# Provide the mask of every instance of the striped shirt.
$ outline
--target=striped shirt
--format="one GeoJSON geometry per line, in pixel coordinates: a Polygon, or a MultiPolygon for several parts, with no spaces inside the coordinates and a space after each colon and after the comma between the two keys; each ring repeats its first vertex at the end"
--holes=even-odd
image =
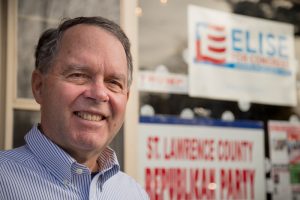
{"type": "Polygon", "coordinates": [[[144,200],[149,199],[144,189],[133,179],[119,170],[119,165],[114,151],[107,147],[101,154],[98,160],[101,165],[101,171],[92,178],[90,170],[85,166],[77,162],[59,147],[42,134],[35,124],[25,137],[26,145],[12,150],[4,151],[0,151],[0,199],[4,200],[94,200],[144,200]]]}

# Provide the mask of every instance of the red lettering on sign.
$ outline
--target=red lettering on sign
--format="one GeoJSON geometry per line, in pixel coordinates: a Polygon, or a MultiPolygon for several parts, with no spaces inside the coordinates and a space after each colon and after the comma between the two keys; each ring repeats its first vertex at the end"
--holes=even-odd
{"type": "Polygon", "coordinates": [[[253,141],[239,141],[223,140],[219,140],[218,142],[218,146],[217,150],[218,156],[219,161],[231,161],[229,162],[236,161],[241,161],[245,162],[246,161],[251,162],[252,160],[253,141]]]}
{"type": "Polygon", "coordinates": [[[214,140],[212,139],[207,139],[185,138],[164,138],[164,158],[167,160],[200,160],[213,161],[214,159],[214,140]]]}
{"type": "Polygon", "coordinates": [[[216,198],[215,189],[210,187],[211,184],[215,184],[215,169],[196,169],[174,168],[145,168],[145,175],[146,176],[145,183],[145,188],[151,200],[163,200],[166,198],[172,200],[185,200],[200,199],[213,200],[216,198]]]}
{"type": "Polygon", "coordinates": [[[148,137],[147,140],[147,158],[150,159],[159,159],[160,157],[158,145],[159,141],[159,137],[148,137]]]}
{"type": "Polygon", "coordinates": [[[246,199],[250,199],[254,200],[255,198],[254,184],[255,174],[255,170],[251,169],[226,169],[222,168],[220,171],[220,196],[222,200],[235,200],[246,199]]]}

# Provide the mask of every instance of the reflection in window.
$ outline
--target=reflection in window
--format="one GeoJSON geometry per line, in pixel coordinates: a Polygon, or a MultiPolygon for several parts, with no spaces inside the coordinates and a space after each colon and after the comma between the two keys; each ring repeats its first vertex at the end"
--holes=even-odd
{"type": "MultiPolygon", "coordinates": [[[[187,1],[178,0],[166,1],[165,3],[161,3],[161,1],[156,1],[140,0],[139,3],[142,13],[139,19],[139,58],[140,70],[149,70],[154,71],[164,65],[168,72],[188,75],[187,50],[188,45],[187,18],[187,8],[189,4],[205,7],[210,7],[218,10],[229,11],[230,7],[226,1],[220,1],[216,0],[210,1],[200,0],[185,0],[187,1]]],[[[232,103],[216,101],[200,98],[192,98],[187,95],[175,94],[140,92],[139,95],[141,108],[146,105],[152,106],[155,111],[155,114],[163,114],[180,116],[181,112],[187,109],[194,111],[195,117],[200,117],[221,118],[221,111],[228,109],[228,104],[233,110],[237,106],[232,103]],[[200,109],[207,110],[206,114],[195,112],[200,109]]]]}
{"type": "Polygon", "coordinates": [[[25,143],[24,138],[24,137],[28,131],[32,128],[33,124],[38,123],[39,123],[40,119],[40,112],[34,111],[14,110],[14,122],[13,133],[14,131],[13,140],[13,148],[21,146],[25,143]]]}

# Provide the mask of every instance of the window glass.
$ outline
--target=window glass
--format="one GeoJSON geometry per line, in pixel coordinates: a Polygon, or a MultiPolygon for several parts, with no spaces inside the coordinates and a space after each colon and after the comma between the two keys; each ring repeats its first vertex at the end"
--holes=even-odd
{"type": "Polygon", "coordinates": [[[224,1],[191,0],[184,0],[157,1],[139,0],[139,6],[142,10],[141,16],[139,18],[139,63],[141,69],[154,69],[160,65],[165,65],[170,72],[181,73],[187,73],[187,65],[184,59],[184,54],[187,47],[187,6],[190,4],[208,7],[213,5],[215,9],[227,11],[230,9],[228,4],[224,1]],[[161,3],[166,2],[168,3],[161,3]]]}
{"type": "Polygon", "coordinates": [[[14,110],[14,122],[13,133],[14,131],[13,138],[13,145],[14,149],[16,147],[23,146],[21,145],[25,144],[24,137],[28,131],[32,128],[33,124],[38,123],[40,120],[40,112],[36,111],[15,110],[14,110]]]}
{"type": "MultiPolygon", "coordinates": [[[[187,32],[187,6],[191,4],[216,10],[230,12],[244,10],[240,14],[262,17],[264,16],[257,10],[260,10],[257,2],[248,1],[238,1],[230,0],[226,1],[214,0],[199,0],[195,1],[189,0],[163,0],[159,1],[139,0],[139,60],[140,74],[145,75],[146,73],[153,75],[143,79],[141,82],[147,79],[145,88],[139,92],[139,97],[140,115],[169,115],[178,117],[183,116],[191,118],[201,118],[220,119],[232,121],[237,120],[253,120],[263,122],[264,132],[264,156],[270,158],[268,139],[267,124],[268,120],[281,120],[288,121],[296,117],[295,121],[299,120],[299,108],[287,106],[280,106],[243,102],[207,99],[208,98],[193,98],[186,94],[179,94],[154,91],[152,85],[158,90],[160,82],[167,81],[159,76],[167,71],[172,73],[188,75],[188,65],[186,61],[188,41],[187,32]],[[234,4],[240,2],[245,2],[245,6],[241,7],[239,6],[235,7],[234,4]],[[155,75],[147,72],[155,70],[155,75]],[[253,6],[246,5],[250,2],[253,6]],[[151,85],[151,81],[156,83],[151,85]]],[[[170,144],[175,159],[159,159],[160,155],[159,147],[166,148],[167,144],[159,141],[168,141],[166,135],[160,136],[153,134],[156,137],[146,139],[154,139],[156,146],[151,149],[151,142],[148,143],[150,148],[149,152],[158,152],[158,160],[149,157],[145,159],[147,163],[145,166],[154,166],[153,169],[162,169],[166,171],[174,166],[186,165],[185,160],[175,156],[181,154],[180,150],[176,149],[176,138],[179,132],[167,132],[173,140],[170,144]],[[167,167],[160,168],[164,163],[167,167]]],[[[151,176],[147,177],[144,185],[151,184],[152,175],[150,171],[151,176]]],[[[297,45],[296,50],[297,60],[299,56],[297,45]]],[[[159,130],[167,131],[163,125],[159,130]]],[[[185,138],[185,133],[182,133],[180,139],[185,138]]],[[[157,178],[153,170],[153,180],[157,178]]],[[[261,8],[267,12],[266,7],[261,8]]],[[[166,155],[163,150],[161,155],[166,155]]],[[[266,6],[265,2],[259,1],[266,6]]],[[[299,84],[298,86],[298,95],[299,93],[299,84]]],[[[149,190],[152,190],[149,185],[149,190]]],[[[214,164],[208,165],[213,166],[214,164]]]]}
{"type": "MultiPolygon", "coordinates": [[[[230,6],[224,1],[187,0],[187,1],[176,0],[168,1],[154,1],[140,0],[139,3],[142,12],[139,18],[139,60],[140,70],[149,70],[153,71],[162,67],[166,69],[171,73],[188,74],[188,66],[186,61],[187,45],[187,8],[189,4],[211,8],[218,10],[230,12],[230,6]]],[[[193,110],[199,107],[203,109],[201,110],[207,111],[205,117],[220,118],[222,110],[221,105],[225,110],[230,109],[237,109],[234,103],[226,102],[222,104],[218,101],[196,98],[191,98],[187,95],[183,94],[180,95],[176,94],[140,92],[140,111],[145,105],[149,105],[153,107],[155,114],[162,114],[175,115],[179,116],[182,110],[186,108],[193,110]]],[[[203,113],[199,113],[200,117],[203,113]]]]}
{"type": "MultiPolygon", "coordinates": [[[[216,0],[211,1],[203,0],[191,0],[183,1],[179,0],[165,1],[156,1],[140,0],[138,5],[141,9],[139,20],[139,65],[141,71],[147,70],[153,71],[162,68],[172,73],[184,74],[188,75],[188,66],[186,61],[188,40],[187,35],[187,8],[189,4],[227,12],[232,12],[232,7],[228,2],[216,0]]],[[[259,120],[265,121],[269,119],[273,119],[288,120],[295,112],[294,108],[285,106],[275,106],[259,104],[241,105],[237,102],[233,101],[228,101],[199,98],[193,98],[185,94],[178,94],[151,92],[146,92],[142,91],[139,94],[141,112],[145,106],[150,105],[153,109],[150,113],[172,115],[180,116],[183,110],[190,109],[196,117],[204,117],[216,119],[222,119],[229,112],[233,115],[234,119],[259,120]]]]}

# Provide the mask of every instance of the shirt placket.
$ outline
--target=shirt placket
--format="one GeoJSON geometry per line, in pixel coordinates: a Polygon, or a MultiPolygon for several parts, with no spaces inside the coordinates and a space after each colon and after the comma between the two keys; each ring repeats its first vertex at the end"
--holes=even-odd
{"type": "Polygon", "coordinates": [[[75,163],[72,167],[72,185],[76,191],[76,192],[80,198],[81,199],[88,199],[89,195],[90,186],[91,182],[91,175],[89,169],[84,166],[76,164],[75,163]]]}

